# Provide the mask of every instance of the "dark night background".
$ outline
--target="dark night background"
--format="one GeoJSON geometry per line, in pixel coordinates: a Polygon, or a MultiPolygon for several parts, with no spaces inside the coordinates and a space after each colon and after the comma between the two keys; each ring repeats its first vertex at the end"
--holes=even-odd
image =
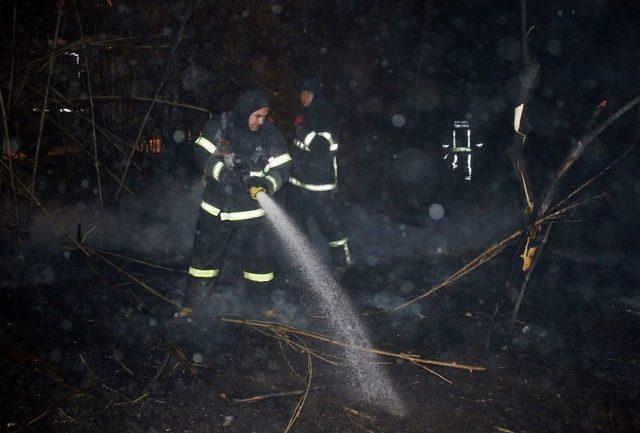
{"type": "MultiPolygon", "coordinates": [[[[3,431],[90,432],[279,432],[285,430],[298,397],[274,397],[250,404],[234,401],[257,395],[305,389],[293,370],[305,373],[306,356],[279,347],[277,341],[251,329],[217,321],[219,313],[258,318],[251,294],[238,287],[238,244],[232,242],[218,292],[210,295],[208,323],[186,339],[171,339],[172,304],[183,288],[203,182],[191,163],[191,144],[210,115],[229,110],[243,87],[258,86],[270,93],[272,119],[291,141],[300,78],[311,75],[320,78],[341,122],[340,199],[355,263],[341,283],[370,332],[373,347],[486,367],[484,373],[433,368],[451,384],[409,363],[383,359],[409,414],[398,419],[349,393],[349,370],[315,360],[312,390],[291,432],[635,432],[640,430],[638,373],[640,314],[637,217],[639,213],[638,149],[634,148],[576,198],[602,197],[577,207],[555,223],[528,286],[510,350],[485,345],[495,304],[504,296],[505,279],[521,252],[513,243],[497,257],[433,295],[398,311],[393,308],[427,291],[488,248],[526,225],[523,195],[507,151],[513,141],[513,113],[522,81],[521,2],[477,0],[372,1],[86,1],[38,2],[3,1],[0,19],[0,79],[3,145],[0,192],[0,427],[3,431]],[[472,182],[467,182],[442,159],[455,120],[469,120],[475,144],[472,182]],[[59,10],[60,23],[51,70],[52,49],[59,10]]],[[[596,126],[640,94],[640,3],[620,0],[527,1],[527,42],[540,71],[526,102],[526,159],[536,204],[552,175],[582,135],[599,103],[607,101],[596,126]]],[[[559,200],[610,164],[640,138],[640,110],[635,105],[594,140],[559,185],[559,200]]],[[[274,319],[308,330],[330,333],[322,319],[314,315],[305,288],[296,284],[283,258],[271,298],[280,314],[274,319]]],[[[310,222],[316,246],[326,255],[317,227],[310,222]]]]}

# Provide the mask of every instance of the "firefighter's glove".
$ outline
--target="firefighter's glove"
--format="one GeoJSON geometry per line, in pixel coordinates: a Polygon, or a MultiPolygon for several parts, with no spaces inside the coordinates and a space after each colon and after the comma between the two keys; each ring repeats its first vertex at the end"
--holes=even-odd
{"type": "Polygon", "coordinates": [[[225,167],[229,169],[233,169],[236,164],[237,159],[234,153],[229,153],[224,156],[224,161],[225,167]]]}
{"type": "Polygon", "coordinates": [[[309,144],[309,151],[314,155],[324,155],[330,152],[331,143],[324,136],[316,135],[309,144]]]}
{"type": "Polygon", "coordinates": [[[245,184],[249,185],[250,177],[250,172],[244,165],[240,159],[234,156],[233,163],[233,171],[240,180],[245,184]]]}
{"type": "Polygon", "coordinates": [[[273,188],[268,180],[264,177],[253,176],[249,178],[248,186],[249,184],[249,190],[250,194],[253,199],[257,199],[257,194],[260,192],[265,192],[272,196],[273,192],[273,188]]]}

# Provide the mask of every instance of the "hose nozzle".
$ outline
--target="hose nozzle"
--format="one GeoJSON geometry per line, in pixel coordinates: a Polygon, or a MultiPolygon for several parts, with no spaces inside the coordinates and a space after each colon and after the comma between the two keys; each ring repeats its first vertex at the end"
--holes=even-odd
{"type": "Polygon", "coordinates": [[[256,186],[252,186],[251,188],[250,186],[249,192],[250,196],[255,200],[257,200],[257,197],[258,193],[263,192],[265,192],[265,188],[264,187],[256,186]]]}

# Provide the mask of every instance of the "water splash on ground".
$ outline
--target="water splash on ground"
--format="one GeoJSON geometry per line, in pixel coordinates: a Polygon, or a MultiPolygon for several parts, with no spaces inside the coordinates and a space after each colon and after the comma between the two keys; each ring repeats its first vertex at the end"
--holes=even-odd
{"type": "MultiPolygon", "coordinates": [[[[353,347],[371,347],[366,333],[342,288],[329,271],[320,256],[305,237],[280,207],[266,193],[259,193],[257,198],[285,248],[285,253],[307,288],[311,290],[318,301],[321,310],[327,317],[338,338],[353,347]]],[[[403,415],[405,411],[402,403],[393,388],[390,379],[381,366],[373,364],[371,355],[352,349],[346,349],[345,354],[348,364],[355,373],[356,382],[366,400],[396,415],[403,415]]]]}

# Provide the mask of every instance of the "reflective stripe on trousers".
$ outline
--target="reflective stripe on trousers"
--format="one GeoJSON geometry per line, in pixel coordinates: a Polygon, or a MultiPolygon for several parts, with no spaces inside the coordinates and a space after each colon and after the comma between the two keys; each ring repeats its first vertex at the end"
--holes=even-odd
{"type": "Polygon", "coordinates": [[[217,277],[219,273],[219,269],[198,269],[193,267],[189,267],[188,274],[199,278],[213,278],[217,277]]]}
{"type": "Polygon", "coordinates": [[[274,274],[273,272],[263,273],[253,273],[245,271],[243,271],[243,274],[244,278],[250,281],[259,282],[266,282],[270,281],[274,279],[274,274]]]}
{"type": "Polygon", "coordinates": [[[296,178],[292,177],[289,177],[289,182],[294,185],[307,190],[312,191],[327,191],[337,188],[337,183],[327,184],[307,184],[302,182],[296,178]]]}

